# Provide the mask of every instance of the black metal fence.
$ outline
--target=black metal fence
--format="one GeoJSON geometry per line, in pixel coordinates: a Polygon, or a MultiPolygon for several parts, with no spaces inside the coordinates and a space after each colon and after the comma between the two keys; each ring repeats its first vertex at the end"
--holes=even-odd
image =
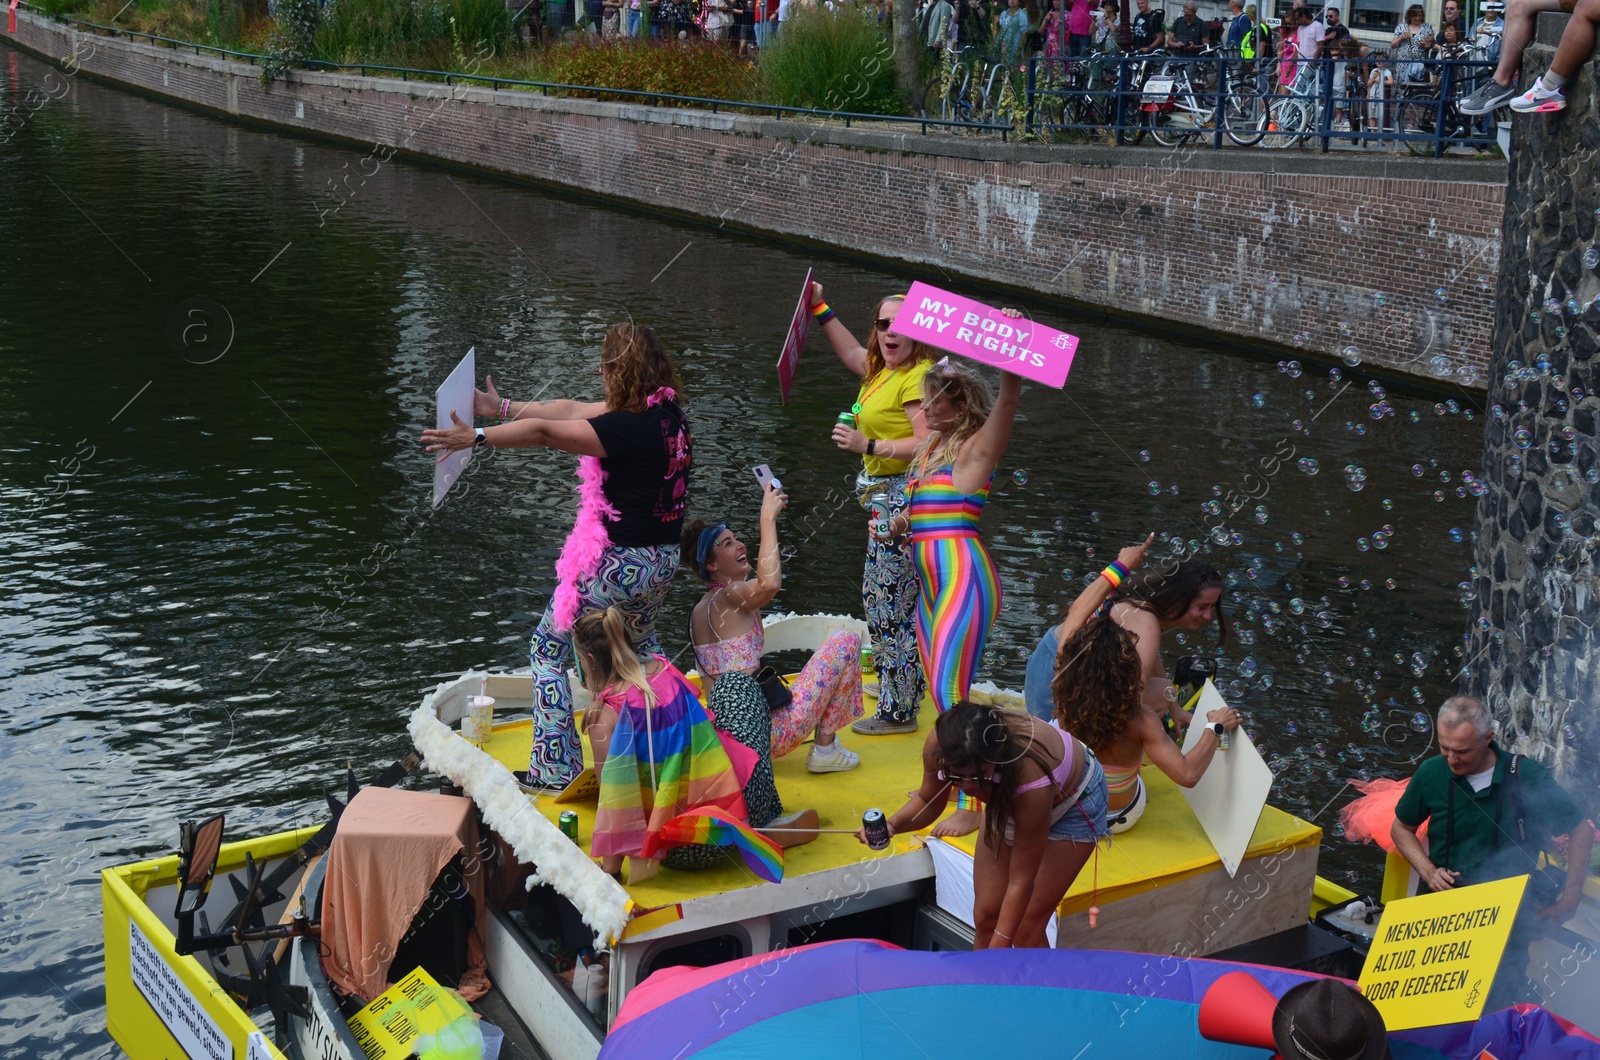
{"type": "Polygon", "coordinates": [[[1376,56],[1363,59],[1301,59],[1285,68],[1277,60],[1246,60],[1220,53],[1182,58],[1158,52],[1149,56],[1105,56],[1031,59],[1024,70],[1027,131],[1040,139],[1139,143],[1148,138],[1167,146],[1311,147],[1326,152],[1338,146],[1403,148],[1440,157],[1451,146],[1485,151],[1496,142],[1495,117],[1462,115],[1457,104],[1493,73],[1492,63],[1466,59],[1395,62],[1376,56]]]}

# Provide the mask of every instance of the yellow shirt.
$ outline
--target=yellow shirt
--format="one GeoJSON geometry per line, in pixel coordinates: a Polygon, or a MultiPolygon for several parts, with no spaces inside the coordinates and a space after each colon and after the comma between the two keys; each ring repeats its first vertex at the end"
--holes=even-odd
{"type": "MultiPolygon", "coordinates": [[[[913,429],[903,406],[910,402],[922,402],[922,379],[931,366],[931,361],[919,360],[896,369],[886,369],[869,379],[864,379],[857,398],[861,408],[857,416],[857,427],[869,439],[894,440],[912,437],[913,429]]],[[[907,470],[909,461],[873,456],[863,456],[865,472],[874,476],[897,475],[907,470]]]]}

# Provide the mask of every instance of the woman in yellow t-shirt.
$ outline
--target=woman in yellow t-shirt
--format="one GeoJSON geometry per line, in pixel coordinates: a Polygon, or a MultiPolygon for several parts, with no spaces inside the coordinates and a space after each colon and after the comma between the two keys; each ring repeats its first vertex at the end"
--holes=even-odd
{"type": "MultiPolygon", "coordinates": [[[[887,520],[906,511],[909,462],[927,431],[922,415],[922,380],[936,353],[932,348],[887,330],[903,301],[901,294],[880,299],[873,316],[873,328],[864,348],[826,305],[821,284],[812,284],[811,309],[838,358],[862,381],[853,408],[855,427],[837,423],[832,434],[838,447],[863,456],[863,469],[857,479],[857,493],[864,507],[878,501],[881,519],[887,520]]],[[[919,587],[909,551],[899,544],[869,536],[863,584],[863,598],[879,685],[876,715],[853,724],[855,732],[871,735],[915,732],[918,706],[924,692],[924,677],[914,632],[919,587]]]]}

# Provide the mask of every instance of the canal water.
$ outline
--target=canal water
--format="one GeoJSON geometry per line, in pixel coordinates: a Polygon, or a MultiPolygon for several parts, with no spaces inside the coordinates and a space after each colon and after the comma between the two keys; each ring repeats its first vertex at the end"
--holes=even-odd
{"type": "MultiPolygon", "coordinates": [[[[606,324],[629,318],[655,325],[678,357],[697,443],[691,506],[753,528],[758,498],[749,468],[769,463],[791,493],[782,610],[856,612],[864,514],[840,498],[856,466],[828,437],[854,386],[829,351],[813,342],[789,406],[779,402],[773,367],[806,267],[815,266],[840,317],[863,338],[876,296],[937,275],[870,269],[774,244],[240,127],[82,81],[25,116],[0,148],[0,727],[0,861],[0,1054],[41,1058],[115,1056],[104,1026],[98,870],[173,850],[178,818],[227,811],[230,836],[249,836],[316,820],[347,759],[365,776],[407,751],[404,719],[436,676],[479,665],[524,666],[527,633],[551,592],[553,559],[573,514],[572,457],[533,451],[494,454],[438,512],[428,504],[433,464],[416,445],[440,382],[469,346],[507,395],[597,397],[596,342],[606,324]]],[[[1431,740],[1425,716],[1450,690],[1466,622],[1458,584],[1466,577],[1483,420],[1457,399],[1375,394],[1356,370],[1264,361],[1210,343],[1113,326],[1022,303],[1030,314],[1083,338],[1066,392],[1030,387],[983,522],[1006,592],[984,677],[1020,688],[1026,653],[1084,578],[1145,532],[1202,544],[1231,580],[1221,683],[1278,773],[1273,801],[1328,828],[1322,871],[1360,890],[1376,889],[1382,857],[1332,835],[1349,777],[1407,774],[1431,740]]],[[[42,64],[0,48],[0,102],[6,109],[45,82],[42,64]]],[[[662,624],[675,648],[692,588],[676,585],[662,624]]],[[[1165,644],[1169,656],[1216,646],[1208,633],[1165,644]]]]}

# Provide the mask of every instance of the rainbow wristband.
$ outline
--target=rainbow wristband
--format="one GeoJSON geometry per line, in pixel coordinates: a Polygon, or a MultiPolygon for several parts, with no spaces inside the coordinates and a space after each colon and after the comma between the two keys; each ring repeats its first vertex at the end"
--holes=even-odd
{"type": "Polygon", "coordinates": [[[1110,583],[1113,589],[1119,588],[1122,583],[1130,574],[1129,570],[1119,561],[1114,561],[1103,570],[1101,575],[1110,583]]]}
{"type": "Polygon", "coordinates": [[[824,325],[835,317],[835,313],[826,302],[812,308],[813,315],[817,322],[824,325]]]}

